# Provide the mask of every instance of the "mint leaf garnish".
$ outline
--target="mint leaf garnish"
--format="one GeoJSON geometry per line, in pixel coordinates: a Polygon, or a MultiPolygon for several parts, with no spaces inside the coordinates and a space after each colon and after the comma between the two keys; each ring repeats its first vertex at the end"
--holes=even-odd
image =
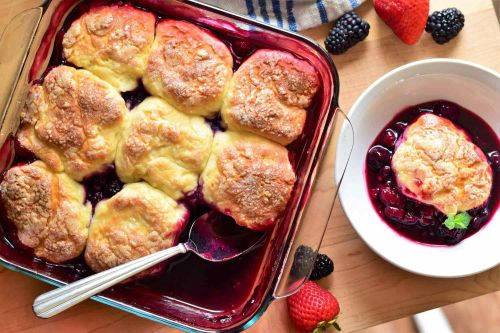
{"type": "Polygon", "coordinates": [[[455,215],[451,215],[445,220],[443,224],[450,230],[455,229],[466,229],[468,226],[472,218],[467,212],[463,212],[455,215]]]}
{"type": "Polygon", "coordinates": [[[450,230],[454,229],[455,228],[454,217],[455,216],[449,216],[444,222],[443,224],[450,230]]]}

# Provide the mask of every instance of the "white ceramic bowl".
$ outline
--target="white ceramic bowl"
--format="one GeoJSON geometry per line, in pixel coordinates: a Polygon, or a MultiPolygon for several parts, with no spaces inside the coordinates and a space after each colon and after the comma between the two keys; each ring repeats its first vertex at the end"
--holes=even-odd
{"type": "MultiPolygon", "coordinates": [[[[368,194],[364,173],[366,153],[376,136],[397,113],[406,107],[425,102],[440,99],[452,101],[477,114],[491,126],[498,136],[500,131],[500,73],[466,61],[446,59],[429,59],[408,64],[393,70],[376,81],[360,96],[353,106],[349,114],[355,133],[355,144],[351,159],[339,192],[341,203],[353,227],[364,241],[377,253],[390,262],[406,270],[419,274],[437,277],[457,277],[470,275],[492,268],[500,263],[500,209],[496,211],[490,222],[476,233],[454,246],[433,246],[416,243],[401,236],[389,227],[378,215],[373,207],[368,194]]],[[[348,154],[349,131],[343,127],[337,145],[337,161],[348,154]]],[[[336,174],[336,179],[340,179],[341,174],[336,174]]]]}

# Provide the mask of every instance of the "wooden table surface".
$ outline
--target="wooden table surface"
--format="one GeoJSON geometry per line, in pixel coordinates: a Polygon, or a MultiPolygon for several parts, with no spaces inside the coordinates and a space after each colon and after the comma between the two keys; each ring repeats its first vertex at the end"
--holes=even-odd
{"type": "MultiPolygon", "coordinates": [[[[500,267],[467,278],[439,279],[419,276],[399,269],[383,260],[369,249],[353,230],[338,203],[334,215],[328,227],[321,251],[335,259],[335,273],[322,281],[321,285],[330,289],[339,299],[341,306],[340,322],[344,332],[350,332],[469,298],[500,290],[500,267]]],[[[491,0],[431,0],[431,10],[457,6],[466,16],[465,28],[455,40],[444,46],[436,45],[428,34],[424,34],[418,44],[410,47],[400,42],[376,15],[369,0],[357,12],[371,24],[371,31],[367,39],[343,55],[333,57],[340,74],[340,103],[343,110],[348,110],[359,95],[378,77],[390,70],[412,61],[435,57],[447,57],[469,60],[500,71],[500,31],[491,0]]],[[[0,319],[2,332],[91,332],[177,332],[175,330],[95,302],[87,301],[52,319],[44,320],[35,318],[31,309],[32,300],[38,295],[52,288],[48,285],[4,268],[0,268],[0,319]]],[[[275,301],[263,316],[248,332],[293,332],[284,301],[275,301]]],[[[0,1],[0,33],[10,17],[33,2],[28,0],[0,1]]],[[[304,32],[322,44],[331,24],[304,32]]],[[[332,163],[333,157],[331,144],[327,162],[332,163]]]]}

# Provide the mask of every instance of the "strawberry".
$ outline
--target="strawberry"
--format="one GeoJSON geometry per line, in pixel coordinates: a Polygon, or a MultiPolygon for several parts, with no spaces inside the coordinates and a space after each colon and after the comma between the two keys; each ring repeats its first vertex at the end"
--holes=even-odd
{"type": "Polygon", "coordinates": [[[316,333],[325,332],[328,327],[332,326],[340,331],[340,327],[336,322],[336,318],[340,311],[339,305],[337,299],[330,293],[322,288],[312,281],[308,281],[299,291],[287,299],[289,312],[292,320],[299,332],[316,333]]]}
{"type": "Polygon", "coordinates": [[[373,0],[373,3],[375,10],[379,16],[393,31],[404,43],[411,45],[416,43],[419,39],[425,28],[429,12],[429,0],[373,0]]]}

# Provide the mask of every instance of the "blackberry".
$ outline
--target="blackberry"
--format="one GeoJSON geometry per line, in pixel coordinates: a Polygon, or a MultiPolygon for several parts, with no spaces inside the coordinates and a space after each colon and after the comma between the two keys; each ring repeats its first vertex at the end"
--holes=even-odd
{"type": "Polygon", "coordinates": [[[325,48],[330,52],[334,54],[342,54],[350,48],[367,37],[371,26],[365,21],[358,17],[355,12],[348,12],[342,16],[336,21],[334,26],[325,40],[325,48]]]}
{"type": "Polygon", "coordinates": [[[314,268],[310,276],[310,280],[314,280],[312,281],[318,280],[325,277],[329,275],[333,272],[334,268],[334,264],[333,262],[327,255],[323,254],[318,254],[315,259],[314,268]]]}
{"type": "Polygon", "coordinates": [[[457,36],[464,26],[465,19],[463,14],[456,8],[448,8],[448,9],[433,12],[428,18],[427,25],[426,23],[425,31],[432,34],[432,38],[439,44],[444,44],[448,42],[452,39],[457,36]]]}
{"type": "Polygon", "coordinates": [[[467,231],[467,229],[449,229],[445,226],[442,224],[437,228],[438,235],[443,242],[449,245],[454,245],[460,242],[464,237],[467,231]]]}
{"type": "Polygon", "coordinates": [[[295,252],[294,259],[291,270],[291,275],[297,278],[302,278],[306,276],[309,272],[315,261],[316,253],[312,248],[302,245],[300,245],[295,252]]]}

